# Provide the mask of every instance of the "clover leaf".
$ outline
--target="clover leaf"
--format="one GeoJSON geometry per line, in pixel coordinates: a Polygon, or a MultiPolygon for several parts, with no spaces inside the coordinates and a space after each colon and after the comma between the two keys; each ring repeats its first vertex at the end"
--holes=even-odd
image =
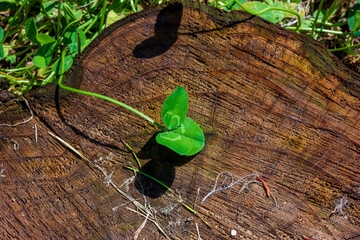
{"type": "Polygon", "coordinates": [[[156,141],[160,144],[166,146],[180,155],[190,156],[195,154],[202,150],[204,146],[205,142],[205,138],[203,132],[196,122],[190,118],[185,118],[181,123],[179,127],[173,130],[159,133],[156,137],[156,141]]]}
{"type": "Polygon", "coordinates": [[[205,139],[203,132],[196,122],[186,116],[188,111],[188,96],[185,89],[180,86],[173,91],[167,98],[164,103],[162,109],[162,119],[165,125],[169,130],[164,132],[159,133],[156,137],[156,141],[160,144],[165,146],[176,152],[181,155],[189,156],[197,153],[204,147],[205,139]]]}
{"type": "Polygon", "coordinates": [[[181,86],[177,88],[165,99],[162,109],[162,119],[166,127],[170,130],[174,129],[180,126],[181,122],[183,122],[186,117],[188,109],[188,96],[185,89],[181,86]]]}

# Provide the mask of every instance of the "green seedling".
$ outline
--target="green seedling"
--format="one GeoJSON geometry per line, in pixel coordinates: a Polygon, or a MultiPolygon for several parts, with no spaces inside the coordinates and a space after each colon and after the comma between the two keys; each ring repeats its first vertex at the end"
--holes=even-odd
{"type": "MultiPolygon", "coordinates": [[[[121,102],[106,96],[94,93],[72,88],[63,85],[62,82],[63,75],[61,75],[58,81],[58,85],[62,88],[66,90],[103,99],[109,101],[125,108],[135,113],[144,118],[161,129],[161,132],[156,137],[156,141],[160,144],[166,146],[180,155],[190,156],[196,154],[201,151],[205,143],[205,138],[203,132],[196,122],[187,116],[188,108],[188,96],[186,90],[181,86],[176,88],[166,99],[162,108],[162,119],[166,127],[164,127],[156,122],[150,117],[127,105],[121,102]]],[[[62,73],[65,66],[65,51],[63,51],[61,58],[61,67],[60,67],[62,73]]]]}

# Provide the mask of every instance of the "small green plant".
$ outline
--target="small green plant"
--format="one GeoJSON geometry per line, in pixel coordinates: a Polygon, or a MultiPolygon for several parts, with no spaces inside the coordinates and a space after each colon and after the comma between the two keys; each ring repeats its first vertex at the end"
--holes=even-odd
{"type": "MultiPolygon", "coordinates": [[[[186,90],[180,86],[175,89],[166,99],[162,107],[162,120],[166,126],[164,127],[156,122],[150,117],[127,105],[121,102],[106,96],[65,86],[62,83],[63,74],[59,77],[58,84],[61,88],[66,90],[103,99],[109,101],[125,108],[139,115],[158,127],[162,130],[156,137],[156,141],[160,144],[166,146],[180,155],[190,156],[196,154],[201,151],[205,143],[205,138],[203,132],[196,122],[187,116],[188,108],[188,96],[186,90]]],[[[61,57],[61,70],[64,69],[65,63],[65,50],[61,57]]]]}
{"type": "Polygon", "coordinates": [[[142,9],[137,0],[114,1],[102,0],[80,0],[76,1],[64,0],[0,0],[0,12],[5,13],[0,16],[0,90],[8,90],[19,96],[36,86],[42,86],[47,84],[56,80],[60,73],[60,57],[63,50],[67,51],[64,71],[68,70],[79,53],[106,27],[118,20],[134,12],[140,11],[142,9]]]}
{"type": "MultiPolygon", "coordinates": [[[[0,9],[3,13],[0,17],[0,90],[8,90],[19,96],[36,86],[41,86],[51,82],[55,82],[60,72],[60,58],[63,50],[67,50],[64,72],[68,70],[79,53],[106,27],[118,20],[132,13],[140,11],[146,7],[148,2],[152,6],[170,1],[168,0],[139,1],[135,0],[114,1],[104,0],[80,0],[76,1],[64,0],[0,0],[0,9]]],[[[251,14],[259,16],[283,27],[310,36],[315,39],[326,43],[332,53],[340,50],[339,56],[350,54],[359,55],[360,21],[360,0],[352,1],[333,1],[331,5],[323,8],[324,0],[305,2],[298,0],[289,0],[285,1],[275,0],[208,0],[207,4],[227,11],[244,10],[251,14]]]]}

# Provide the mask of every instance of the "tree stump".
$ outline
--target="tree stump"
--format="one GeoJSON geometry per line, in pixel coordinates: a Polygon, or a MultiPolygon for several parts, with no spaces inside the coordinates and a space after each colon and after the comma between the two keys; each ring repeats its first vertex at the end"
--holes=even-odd
{"type": "MultiPolygon", "coordinates": [[[[34,90],[25,96],[34,115],[32,121],[12,127],[6,125],[16,124],[31,115],[24,101],[9,101],[0,107],[1,134],[0,151],[0,179],[1,239],[133,239],[138,232],[140,239],[196,239],[229,239],[231,230],[237,231],[236,239],[354,239],[360,237],[360,137],[359,120],[360,100],[359,75],[349,70],[343,65],[319,43],[307,37],[283,29],[260,18],[241,12],[226,12],[193,3],[184,2],[146,10],[128,17],[110,26],[85,50],[65,78],[65,85],[105,95],[122,101],[161,123],[161,106],[166,97],[178,86],[184,86],[189,95],[189,116],[199,124],[205,133],[206,145],[200,153],[192,157],[181,157],[154,142],[154,137],[158,129],[127,110],[108,102],[91,97],[64,91],[52,84],[34,90]],[[255,178],[248,178],[226,190],[215,192],[203,202],[199,202],[213,189],[216,177],[223,172],[231,173],[235,181],[249,174],[256,174],[268,184],[271,198],[255,178]],[[136,164],[124,141],[133,148],[143,165],[141,170],[169,185],[174,193],[143,176],[135,180],[133,172],[123,167],[136,164]],[[145,212],[139,214],[145,199],[147,208],[156,213],[156,220],[145,212]],[[48,133],[57,135],[85,157],[81,157],[62,142],[48,133]],[[180,204],[195,208],[199,215],[193,214],[180,204]],[[155,220],[162,231],[150,220],[155,220]]],[[[222,174],[216,188],[230,184],[230,176],[222,174]]]]}

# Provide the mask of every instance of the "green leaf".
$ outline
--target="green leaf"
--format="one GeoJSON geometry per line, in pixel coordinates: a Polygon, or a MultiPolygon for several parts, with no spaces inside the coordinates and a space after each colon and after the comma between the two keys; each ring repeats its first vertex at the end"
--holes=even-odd
{"type": "Polygon", "coordinates": [[[61,67],[61,63],[60,58],[54,63],[52,70],[57,74],[61,74],[67,71],[72,66],[73,62],[73,58],[69,55],[67,56],[65,56],[64,63],[64,67],[63,71],[60,71],[61,67]]]}
{"type": "Polygon", "coordinates": [[[44,8],[48,15],[51,16],[52,16],[55,11],[56,13],[58,2],[59,1],[51,1],[44,3],[44,8]]]}
{"type": "Polygon", "coordinates": [[[84,48],[86,44],[86,38],[85,34],[82,30],[76,29],[69,29],[64,35],[64,44],[69,47],[70,54],[78,51],[78,31],[79,33],[81,49],[85,49],[84,48]]]}
{"type": "Polygon", "coordinates": [[[110,10],[108,13],[106,20],[106,27],[110,26],[110,25],[119,20],[125,17],[125,15],[124,14],[120,14],[120,15],[115,12],[114,10],[110,10]]]}
{"type": "Polygon", "coordinates": [[[0,60],[4,58],[5,55],[4,50],[1,44],[0,47],[0,60]]]}
{"type": "Polygon", "coordinates": [[[34,43],[38,43],[37,37],[37,33],[38,34],[36,25],[35,21],[33,17],[32,17],[28,19],[25,25],[26,34],[29,40],[33,42],[34,43]]]}
{"type": "Polygon", "coordinates": [[[70,21],[74,21],[78,20],[78,19],[75,14],[69,6],[65,3],[64,2],[63,9],[66,15],[69,19],[70,21]]]}
{"type": "Polygon", "coordinates": [[[360,26],[360,10],[356,10],[355,18],[355,22],[354,26],[353,31],[355,31],[359,30],[360,26]]]}
{"type": "Polygon", "coordinates": [[[4,53],[4,57],[7,57],[9,53],[13,48],[9,45],[5,44],[2,44],[2,46],[4,53]]]}
{"type": "Polygon", "coordinates": [[[177,153],[181,155],[190,156],[195,154],[202,150],[205,144],[205,138],[203,132],[196,122],[189,118],[185,118],[177,129],[171,131],[159,133],[156,137],[156,141],[160,144],[165,146],[169,148],[177,153]]]}
{"type": "Polygon", "coordinates": [[[170,130],[172,130],[180,126],[180,125],[184,120],[186,117],[188,109],[188,96],[185,89],[183,87],[179,86],[166,98],[162,107],[162,119],[166,127],[170,130]]]}
{"type": "Polygon", "coordinates": [[[52,52],[54,49],[56,45],[56,42],[52,42],[54,43],[49,43],[42,46],[38,49],[32,61],[34,65],[40,68],[44,68],[48,66],[50,64],[52,57],[52,52]]]}
{"type": "MultiPolygon", "coordinates": [[[[258,12],[265,9],[269,7],[267,4],[261,2],[255,1],[250,1],[252,2],[247,2],[243,5],[247,8],[252,10],[250,11],[258,12]]],[[[271,22],[275,23],[276,21],[273,11],[268,11],[258,15],[261,17],[271,22]]],[[[277,12],[281,13],[280,11],[277,12]]]]}
{"type": "MultiPolygon", "coordinates": [[[[318,21],[322,21],[324,19],[326,12],[326,10],[325,9],[321,9],[321,10],[319,14],[318,21]]],[[[315,10],[313,14],[313,16],[315,19],[318,13],[318,10],[315,10]]]]}
{"type": "Polygon", "coordinates": [[[358,30],[359,30],[360,26],[360,4],[356,4],[349,10],[348,19],[348,24],[351,30],[354,32],[358,30]]]}
{"type": "Polygon", "coordinates": [[[4,35],[4,31],[2,27],[0,27],[0,43],[3,39],[4,35]]]}
{"type": "Polygon", "coordinates": [[[16,55],[13,54],[8,56],[4,59],[7,61],[10,61],[11,64],[14,64],[16,60],[16,55]]]}
{"type": "MultiPolygon", "coordinates": [[[[238,3],[232,0],[227,0],[226,3],[226,4],[230,4],[228,3],[232,2],[229,6],[225,7],[225,10],[239,10],[240,6],[238,3]]],[[[239,2],[242,4],[246,3],[246,0],[240,0],[239,2]]]]}
{"type": "Polygon", "coordinates": [[[40,32],[37,36],[38,43],[39,41],[41,45],[43,45],[57,41],[54,38],[46,34],[41,33],[40,32]]]}

